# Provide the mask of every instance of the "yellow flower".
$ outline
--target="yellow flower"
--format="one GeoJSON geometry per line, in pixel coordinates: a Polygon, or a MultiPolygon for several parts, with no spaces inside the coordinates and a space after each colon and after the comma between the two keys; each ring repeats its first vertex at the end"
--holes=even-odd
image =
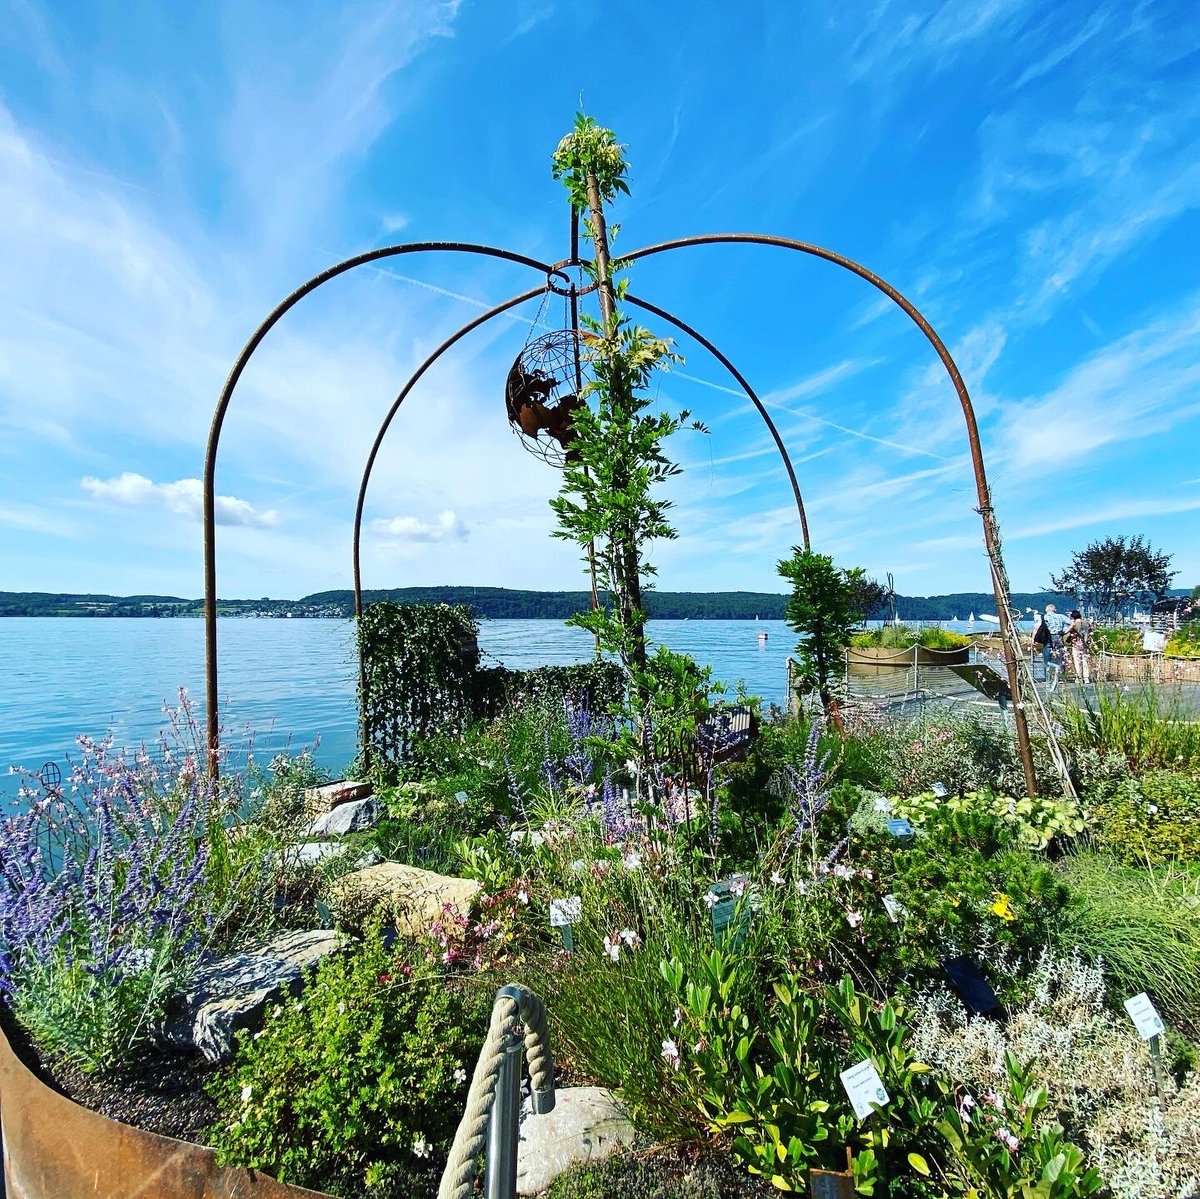
{"type": "Polygon", "coordinates": [[[1015,913],[1012,907],[1010,898],[1007,894],[1001,893],[996,893],[993,904],[991,906],[990,910],[1005,921],[1011,921],[1015,920],[1015,913]]]}

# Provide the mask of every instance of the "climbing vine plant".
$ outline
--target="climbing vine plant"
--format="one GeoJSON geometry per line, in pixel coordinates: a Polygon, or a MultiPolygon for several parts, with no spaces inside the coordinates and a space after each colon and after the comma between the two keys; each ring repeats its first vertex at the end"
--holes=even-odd
{"type": "Polygon", "coordinates": [[[472,719],[476,704],[477,677],[476,622],[467,606],[440,604],[405,605],[381,601],[366,608],[357,624],[358,649],[364,669],[360,683],[361,747],[366,766],[396,765],[407,757],[414,740],[438,731],[462,729],[472,719]]]}
{"type": "Polygon", "coordinates": [[[583,353],[590,365],[590,380],[583,392],[591,403],[573,413],[572,457],[565,470],[558,496],[550,502],[559,522],[555,535],[584,547],[596,544],[596,564],[611,594],[611,602],[570,621],[595,633],[600,648],[615,655],[627,673],[642,753],[649,754],[648,725],[659,694],[679,679],[682,662],[662,650],[652,658],[647,654],[643,592],[651,587],[655,569],[646,559],[647,546],[678,536],[668,517],[671,501],[662,496],[662,485],[682,469],[664,452],[667,439],[688,423],[690,413],[653,412],[649,391],[655,373],[679,360],[669,343],[623,317],[618,304],[626,292],[626,281],[617,279],[621,264],[610,259],[604,205],[628,190],[625,155],[612,132],[582,113],[553,155],[552,173],[562,181],[596,246],[596,257],[586,268],[598,285],[601,319],[583,315],[583,353]]]}

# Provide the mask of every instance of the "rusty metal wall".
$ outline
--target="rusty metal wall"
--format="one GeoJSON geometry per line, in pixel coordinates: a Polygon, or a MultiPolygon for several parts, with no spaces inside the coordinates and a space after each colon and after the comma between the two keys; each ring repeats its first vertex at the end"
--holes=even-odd
{"type": "Polygon", "coordinates": [[[329,1199],[323,1193],[280,1183],[256,1171],[218,1167],[212,1150],[136,1129],[85,1109],[47,1087],[22,1064],[0,1030],[0,1129],[3,1135],[3,1171],[8,1199],[265,1199],[329,1199]]]}

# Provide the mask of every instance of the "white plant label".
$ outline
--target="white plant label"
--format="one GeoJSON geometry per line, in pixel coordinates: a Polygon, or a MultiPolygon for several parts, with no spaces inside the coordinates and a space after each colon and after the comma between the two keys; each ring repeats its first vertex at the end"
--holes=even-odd
{"type": "Polygon", "coordinates": [[[466,792],[462,791],[458,791],[455,795],[456,802],[462,805],[467,803],[469,798],[466,792]]]}
{"type": "Polygon", "coordinates": [[[887,894],[882,897],[882,903],[890,921],[897,924],[903,916],[907,915],[907,910],[894,894],[887,894]]]}
{"type": "Polygon", "coordinates": [[[947,797],[948,791],[945,785],[940,782],[935,782],[931,788],[932,793],[939,798],[947,797]]]}
{"type": "Polygon", "coordinates": [[[866,1059],[841,1073],[840,1079],[857,1116],[861,1121],[873,1113],[872,1103],[884,1107],[889,1101],[889,1097],[881,1079],[870,1059],[866,1059]]]}
{"type": "Polygon", "coordinates": [[[550,905],[550,923],[552,927],[568,927],[577,921],[581,914],[581,896],[575,896],[552,899],[550,905]]]}
{"type": "Polygon", "coordinates": [[[1140,1037],[1148,1041],[1164,1032],[1164,1024],[1148,995],[1144,992],[1124,1001],[1124,1006],[1140,1037]]]}

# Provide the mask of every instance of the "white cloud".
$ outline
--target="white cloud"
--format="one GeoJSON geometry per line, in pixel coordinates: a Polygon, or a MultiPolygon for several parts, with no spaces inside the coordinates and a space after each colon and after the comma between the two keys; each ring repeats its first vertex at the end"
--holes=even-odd
{"type": "Polygon", "coordinates": [[[1199,292],[1177,304],[1171,314],[1117,339],[1074,367],[1057,386],[1040,397],[1005,406],[996,439],[1007,471],[1040,472],[1087,460],[1106,447],[1161,434],[1194,414],[1200,401],[1200,296],[1199,292]]]}
{"type": "MultiPolygon", "coordinates": [[[[196,520],[202,519],[203,493],[201,480],[193,478],[166,483],[155,483],[150,479],[134,472],[124,472],[113,479],[103,480],[90,476],[81,479],[81,487],[100,501],[129,506],[161,506],[176,514],[196,520]]],[[[244,499],[228,496],[217,496],[214,501],[217,524],[250,527],[272,527],[280,523],[278,514],[274,509],[260,510],[244,499]]]]}
{"type": "Polygon", "coordinates": [[[455,511],[447,509],[443,511],[435,521],[425,521],[410,515],[376,519],[371,522],[371,529],[382,536],[396,541],[426,543],[467,540],[470,531],[455,511]]]}

